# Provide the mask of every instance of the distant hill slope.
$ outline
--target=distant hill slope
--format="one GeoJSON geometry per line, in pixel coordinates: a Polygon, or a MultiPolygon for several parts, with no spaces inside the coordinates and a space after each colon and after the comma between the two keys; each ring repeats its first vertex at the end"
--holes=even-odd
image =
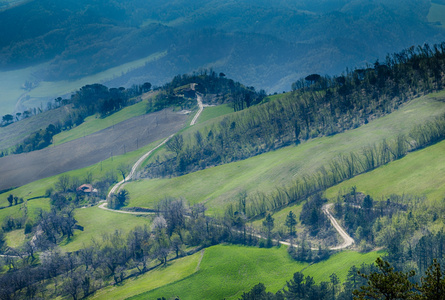
{"type": "Polygon", "coordinates": [[[222,71],[232,78],[268,91],[288,90],[293,81],[310,73],[333,74],[343,71],[346,66],[364,65],[399,49],[427,42],[431,44],[444,39],[444,29],[429,23],[427,17],[431,3],[427,0],[407,0],[388,3],[387,1],[342,1],[338,0],[298,1],[281,1],[273,2],[248,0],[229,2],[221,0],[203,1],[157,1],[127,0],[118,2],[101,0],[95,1],[65,1],[41,0],[31,2],[0,12],[0,69],[14,69],[46,62],[46,66],[33,73],[35,82],[79,78],[146,57],[155,53],[167,53],[162,58],[130,71],[106,83],[110,86],[129,86],[136,82],[150,81],[158,86],[177,74],[190,72],[203,67],[212,67],[222,71]]]}

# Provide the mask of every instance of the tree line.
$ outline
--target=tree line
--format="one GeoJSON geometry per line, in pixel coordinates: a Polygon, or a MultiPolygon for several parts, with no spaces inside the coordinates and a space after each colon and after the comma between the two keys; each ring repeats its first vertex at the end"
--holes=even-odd
{"type": "Polygon", "coordinates": [[[59,97],[54,100],[54,104],[48,102],[48,110],[55,109],[63,106],[68,108],[68,112],[63,120],[57,121],[48,125],[45,129],[41,129],[30,134],[20,143],[15,146],[11,151],[1,151],[1,157],[10,153],[17,154],[42,149],[50,145],[53,141],[53,137],[60,132],[68,130],[83,123],[86,117],[96,114],[102,118],[114,113],[126,106],[135,103],[137,96],[144,92],[148,91],[151,87],[151,83],[145,83],[141,85],[135,85],[128,89],[122,87],[118,88],[109,88],[103,85],[99,84],[86,85],[71,95],[70,99],[63,99],[59,97]]]}
{"type": "MultiPolygon", "coordinates": [[[[414,142],[409,144],[407,136],[401,135],[392,140],[384,140],[377,144],[364,146],[360,152],[352,152],[339,155],[327,164],[320,167],[311,174],[304,174],[295,178],[291,184],[281,187],[277,187],[274,191],[267,193],[259,192],[252,194],[246,196],[245,205],[246,218],[250,219],[266,216],[267,212],[272,212],[277,211],[288,205],[301,203],[313,195],[352,177],[362,173],[370,171],[391,161],[399,159],[406,155],[410,151],[421,148],[444,139],[445,137],[445,116],[430,121],[418,127],[416,127],[407,135],[413,138],[414,142]],[[419,128],[422,128],[422,134],[418,136],[419,128]]],[[[238,210],[233,204],[229,204],[226,210],[233,211],[238,210]]]]}
{"type": "MultiPolygon", "coordinates": [[[[249,227],[245,229],[228,217],[212,218],[205,215],[206,207],[201,204],[189,206],[181,199],[167,198],[160,202],[152,219],[151,226],[138,227],[126,234],[117,231],[106,234],[99,240],[92,240],[89,245],[78,251],[63,253],[59,250],[57,245],[64,241],[68,242],[78,230],[84,229],[76,221],[72,202],[60,208],[51,201],[51,208],[50,212],[40,211],[30,234],[34,237],[25,243],[20,249],[15,249],[12,253],[16,256],[6,256],[0,260],[0,265],[7,270],[0,278],[0,297],[4,299],[25,298],[53,298],[59,296],[77,299],[87,297],[99,289],[108,285],[119,284],[130,278],[137,276],[177,258],[192,254],[203,248],[223,242],[255,246],[265,246],[265,241],[257,237],[249,227]],[[34,254],[39,252],[39,258],[34,254]]],[[[0,244],[4,246],[4,239],[0,239],[0,244]]]]}
{"type": "Polygon", "coordinates": [[[147,112],[157,111],[170,106],[180,106],[182,109],[194,107],[196,105],[195,96],[195,91],[207,96],[205,101],[214,104],[230,103],[235,111],[239,111],[259,103],[267,96],[264,90],[256,91],[254,87],[247,87],[231,79],[228,79],[224,73],[217,73],[211,69],[209,70],[205,69],[196,73],[190,74],[177,75],[169,82],[157,89],[159,92],[155,97],[148,100],[147,108],[147,112]],[[189,87],[194,84],[194,91],[189,87]]]}
{"type": "Polygon", "coordinates": [[[393,299],[419,300],[444,299],[445,291],[445,271],[442,265],[436,261],[430,264],[424,274],[414,283],[412,279],[416,273],[413,269],[407,272],[395,270],[391,264],[381,258],[377,258],[375,264],[367,265],[362,264],[360,268],[353,266],[348,272],[346,280],[341,287],[338,277],[335,273],[331,274],[329,282],[323,281],[317,284],[311,276],[306,276],[301,272],[296,272],[290,280],[286,282],[286,285],[276,293],[267,292],[264,284],[260,283],[256,285],[249,291],[242,294],[239,300],[334,300],[393,299]]]}
{"type": "MultiPolygon", "coordinates": [[[[445,43],[439,45],[411,48],[388,57],[385,64],[377,63],[371,68],[353,71],[338,77],[330,78],[326,77],[312,78],[309,84],[302,85],[286,96],[227,116],[221,121],[194,132],[181,134],[182,145],[146,167],[147,177],[157,177],[182,175],[209,167],[244,159],[269,151],[293,144],[299,144],[302,140],[339,133],[367,123],[371,120],[392,112],[404,103],[417,96],[442,89],[443,85],[442,71],[445,66],[445,43]]],[[[428,128],[420,128],[416,138],[422,143],[421,130],[428,128]]]]}

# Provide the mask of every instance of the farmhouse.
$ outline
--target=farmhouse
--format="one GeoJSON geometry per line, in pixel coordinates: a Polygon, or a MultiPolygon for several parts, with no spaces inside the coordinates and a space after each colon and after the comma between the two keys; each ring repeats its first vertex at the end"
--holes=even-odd
{"type": "Polygon", "coordinates": [[[77,192],[81,192],[86,194],[97,193],[97,189],[93,188],[94,187],[90,184],[83,184],[77,188],[76,191],[77,192]]]}

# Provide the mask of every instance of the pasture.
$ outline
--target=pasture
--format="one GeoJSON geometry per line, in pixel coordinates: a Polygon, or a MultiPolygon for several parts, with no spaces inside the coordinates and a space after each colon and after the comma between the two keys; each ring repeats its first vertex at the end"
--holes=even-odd
{"type": "MultiPolygon", "coordinates": [[[[358,266],[363,263],[372,263],[382,253],[372,252],[365,254],[349,251],[337,253],[327,260],[318,264],[311,265],[295,261],[288,255],[286,247],[274,248],[267,249],[232,245],[218,245],[206,249],[198,271],[179,281],[170,281],[163,286],[130,298],[131,299],[156,299],[162,297],[171,298],[177,296],[181,299],[238,299],[242,293],[249,290],[255,285],[260,282],[264,283],[268,291],[276,292],[285,286],[286,280],[290,280],[295,272],[301,271],[306,275],[313,276],[316,282],[329,281],[329,275],[336,272],[340,280],[344,282],[348,269],[354,265],[358,266]]],[[[148,273],[146,282],[150,281],[148,273]]],[[[121,288],[125,289],[126,284],[121,288]]]]}
{"type": "MultiPolygon", "coordinates": [[[[407,133],[417,124],[421,124],[432,117],[442,115],[445,111],[445,103],[434,99],[443,99],[443,93],[418,98],[410,102],[391,114],[373,121],[356,129],[332,136],[313,139],[297,146],[290,146],[241,161],[206,169],[178,177],[158,179],[145,179],[132,182],[126,186],[131,196],[130,206],[136,206],[152,208],[158,201],[166,197],[183,197],[192,204],[197,203],[204,203],[208,208],[210,214],[221,213],[228,203],[236,201],[238,194],[243,191],[254,193],[258,191],[269,192],[277,187],[290,183],[297,177],[304,174],[310,174],[340,154],[361,151],[362,147],[374,143],[378,143],[385,139],[390,139],[401,133],[407,133]]],[[[189,132],[200,129],[188,128],[189,132]]],[[[152,160],[157,159],[153,155],[152,160]]]]}
{"type": "Polygon", "coordinates": [[[362,174],[333,187],[326,191],[327,197],[334,198],[342,191],[348,191],[353,186],[357,186],[357,191],[371,195],[375,200],[380,199],[391,194],[396,194],[400,195],[407,194],[418,196],[425,196],[431,201],[440,201],[445,199],[445,158],[443,154],[445,153],[445,141],[420,150],[407,154],[404,158],[391,162],[372,171],[362,174]]]}

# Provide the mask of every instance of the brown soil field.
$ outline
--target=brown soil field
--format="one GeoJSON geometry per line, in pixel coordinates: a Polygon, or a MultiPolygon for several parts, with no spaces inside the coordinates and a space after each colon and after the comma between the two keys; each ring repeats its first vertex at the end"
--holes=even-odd
{"type": "Polygon", "coordinates": [[[36,180],[92,165],[113,156],[120,155],[132,151],[176,132],[183,127],[188,116],[176,113],[169,109],[133,118],[120,123],[95,133],[54,147],[50,147],[37,151],[15,155],[11,155],[0,158],[0,190],[21,186],[36,180]]]}

